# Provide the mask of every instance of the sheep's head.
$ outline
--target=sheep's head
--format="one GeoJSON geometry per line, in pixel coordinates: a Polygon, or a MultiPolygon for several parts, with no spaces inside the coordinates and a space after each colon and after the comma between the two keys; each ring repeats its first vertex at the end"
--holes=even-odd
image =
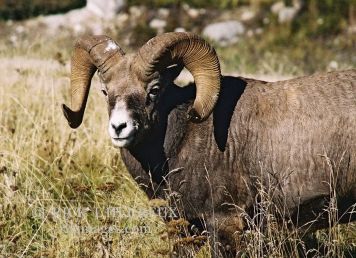
{"type": "MultiPolygon", "coordinates": [[[[192,122],[202,122],[211,114],[217,100],[220,88],[220,68],[218,59],[214,49],[203,39],[191,33],[167,33],[149,40],[135,55],[126,55],[115,41],[106,36],[93,36],[81,38],[76,42],[72,58],[71,83],[72,110],[63,104],[64,114],[72,128],[76,128],[81,124],[89,91],[91,79],[97,69],[104,85],[103,92],[107,99],[109,114],[109,133],[115,146],[127,147],[136,143],[157,122],[156,110],[164,95],[165,85],[164,80],[167,67],[176,64],[178,68],[170,70],[180,71],[183,66],[189,70],[194,78],[196,86],[196,98],[188,114],[192,122]]],[[[178,75],[179,71],[173,74],[178,75]]]]}

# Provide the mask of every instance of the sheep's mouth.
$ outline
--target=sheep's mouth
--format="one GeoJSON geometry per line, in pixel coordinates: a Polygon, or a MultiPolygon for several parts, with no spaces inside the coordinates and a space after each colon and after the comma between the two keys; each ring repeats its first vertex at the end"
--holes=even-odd
{"type": "Polygon", "coordinates": [[[113,140],[118,141],[123,140],[127,140],[133,137],[133,135],[126,137],[119,138],[121,137],[116,137],[112,138],[113,140]]]}
{"type": "Polygon", "coordinates": [[[111,139],[113,144],[118,147],[126,147],[130,145],[133,141],[135,137],[135,134],[132,134],[126,137],[112,137],[111,139]]]}

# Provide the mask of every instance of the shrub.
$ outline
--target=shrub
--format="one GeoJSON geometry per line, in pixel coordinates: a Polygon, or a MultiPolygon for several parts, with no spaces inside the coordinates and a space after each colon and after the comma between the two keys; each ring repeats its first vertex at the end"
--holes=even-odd
{"type": "Polygon", "coordinates": [[[49,14],[62,13],[73,9],[82,7],[86,5],[86,0],[64,0],[60,1],[52,0],[0,0],[0,19],[6,20],[9,19],[20,20],[35,16],[49,14]]]}

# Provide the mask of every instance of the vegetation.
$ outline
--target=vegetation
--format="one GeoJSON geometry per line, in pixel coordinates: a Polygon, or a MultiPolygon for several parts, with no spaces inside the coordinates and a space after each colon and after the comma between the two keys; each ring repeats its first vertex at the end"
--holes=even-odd
{"type": "MultiPolygon", "coordinates": [[[[200,243],[203,238],[184,238],[178,233],[187,229],[186,221],[180,220],[166,224],[151,208],[165,207],[165,202],[158,200],[149,201],[123,166],[117,149],[113,148],[107,135],[107,112],[104,99],[101,95],[99,80],[95,77],[90,95],[84,122],[79,130],[72,130],[68,127],[60,109],[60,103],[70,103],[68,92],[71,48],[75,37],[71,32],[63,30],[55,37],[45,34],[40,28],[26,32],[17,32],[14,28],[26,25],[20,21],[12,27],[1,21],[0,40],[0,83],[0,210],[0,257],[101,257],[109,253],[115,257],[167,257],[174,251],[197,257],[208,257],[209,245],[200,243]]],[[[216,47],[225,73],[254,76],[269,75],[267,79],[276,79],[336,69],[356,68],[355,35],[347,31],[347,27],[353,25],[354,0],[326,1],[308,0],[299,17],[289,24],[279,24],[276,17],[269,10],[272,1],[245,0],[208,1],[190,0],[185,2],[197,7],[205,7],[209,4],[222,9],[234,6],[257,4],[269,22],[265,23],[260,18],[252,25],[254,29],[262,27],[264,32],[243,39],[234,45],[227,47],[216,47]]],[[[291,227],[287,220],[277,225],[276,218],[284,212],[276,210],[270,199],[270,189],[260,188],[261,205],[258,218],[245,217],[249,224],[249,230],[241,234],[239,253],[242,257],[356,257],[356,224],[338,225],[334,205],[337,200],[333,196],[330,206],[324,208],[336,226],[306,236],[299,228],[291,227]]],[[[59,6],[64,6],[85,1],[32,1],[31,9],[25,8],[29,1],[0,1],[0,17],[15,19],[60,10],[59,6]],[[40,8],[35,11],[35,7],[46,3],[47,12],[40,8]],[[13,3],[14,10],[9,12],[9,3],[13,3]],[[56,2],[57,8],[49,7],[56,2]]],[[[135,27],[107,29],[106,34],[114,36],[120,44],[129,34],[132,45],[123,46],[128,52],[154,35],[154,31],[147,27],[147,21],[143,20],[135,27]]],[[[180,1],[166,0],[147,0],[158,6],[168,6],[180,1]]],[[[173,20],[174,26],[185,26],[189,29],[198,24],[178,23],[182,21],[173,20]]]]}
{"type": "MultiPolygon", "coordinates": [[[[277,1],[261,0],[244,0],[236,1],[230,0],[211,1],[189,0],[185,1],[169,0],[147,0],[143,1],[129,0],[129,5],[144,4],[150,8],[163,7],[174,8],[172,14],[167,21],[167,30],[173,30],[178,27],[182,27],[190,31],[199,31],[220,13],[224,12],[234,18],[239,16],[238,8],[249,7],[258,14],[247,26],[252,35],[243,37],[239,42],[232,46],[218,49],[220,55],[224,64],[225,71],[251,74],[262,73],[273,73],[298,75],[309,74],[322,70],[345,69],[356,66],[356,59],[353,53],[356,45],[356,33],[350,30],[356,30],[356,0],[302,1],[301,9],[291,22],[279,23],[277,15],[271,12],[271,5],[277,1]],[[189,4],[190,6],[207,8],[206,14],[197,19],[191,19],[185,14],[183,4],[189,4]]],[[[145,42],[153,32],[145,21],[138,28],[139,42],[145,42]]],[[[285,0],[286,6],[292,6],[295,1],[285,0]]]]}
{"type": "Polygon", "coordinates": [[[30,0],[32,1],[24,0],[0,0],[0,19],[6,20],[11,19],[17,20],[24,19],[34,16],[50,14],[59,13],[63,13],[72,9],[79,8],[85,6],[87,0],[63,0],[59,1],[53,0],[30,0]]]}
{"type": "MultiPolygon", "coordinates": [[[[174,246],[179,247],[177,252],[198,257],[207,257],[209,247],[205,245],[201,249],[200,238],[183,238],[177,234],[188,226],[183,219],[170,224],[165,224],[161,218],[154,214],[152,207],[161,207],[165,203],[157,200],[149,202],[124,167],[119,158],[118,150],[113,148],[106,134],[107,119],[105,101],[101,95],[99,81],[95,78],[91,92],[83,126],[79,130],[73,131],[68,127],[60,109],[60,104],[64,102],[68,103],[69,69],[68,63],[69,57],[64,52],[64,57],[55,52],[59,45],[71,45],[60,40],[47,45],[40,41],[26,49],[17,49],[7,52],[0,52],[0,61],[3,67],[0,72],[1,84],[5,86],[0,88],[0,170],[0,256],[9,257],[100,257],[107,252],[116,257],[168,257],[174,246]]],[[[356,225],[335,226],[312,235],[306,235],[297,228],[287,229],[288,221],[277,227],[275,209],[269,198],[269,190],[261,188],[260,193],[263,200],[258,218],[247,218],[250,229],[241,235],[240,254],[245,257],[303,257],[307,254],[311,257],[351,257],[355,255],[356,225]],[[267,225],[266,231],[261,227],[267,225]]],[[[333,207],[325,207],[331,218],[337,222],[333,207]]],[[[266,66],[266,71],[278,73],[275,68],[266,66]]]]}
{"type": "MultiPolygon", "coordinates": [[[[127,1],[129,5],[142,5],[160,7],[169,7],[173,5],[178,5],[187,4],[193,7],[204,8],[206,7],[211,8],[221,8],[223,9],[229,7],[236,7],[240,1],[238,0],[220,0],[216,1],[212,0],[142,0],[144,1],[136,0],[129,0],[127,1]]],[[[242,1],[245,2],[247,1],[242,1]]]]}
{"type": "Polygon", "coordinates": [[[104,101],[95,89],[99,85],[96,81],[89,101],[90,105],[84,125],[80,131],[72,131],[66,125],[59,106],[63,101],[67,102],[68,70],[55,60],[45,60],[22,57],[12,58],[1,57],[0,61],[3,66],[0,77],[4,86],[0,88],[0,166],[0,257],[93,257],[115,248],[113,253],[131,257],[147,257],[151,254],[166,254],[169,250],[169,242],[161,240],[165,237],[165,226],[159,218],[155,216],[147,200],[124,168],[115,149],[111,145],[105,134],[106,130],[106,110],[104,101]],[[121,230],[113,230],[113,236],[103,236],[101,231],[111,226],[121,230]]]}
{"type": "Polygon", "coordinates": [[[268,74],[291,75],[297,76],[311,74],[320,71],[328,71],[338,69],[349,69],[356,66],[356,57],[353,55],[355,42],[354,39],[340,35],[336,36],[332,39],[325,40],[321,39],[313,39],[310,37],[299,38],[292,34],[287,41],[285,34],[290,34],[289,29],[274,30],[277,32],[268,32],[247,39],[243,39],[232,47],[224,48],[218,47],[218,52],[223,62],[223,67],[227,73],[236,72],[246,74],[268,74]]]}
{"type": "MultiPolygon", "coordinates": [[[[324,1],[314,0],[302,1],[302,8],[297,19],[292,22],[293,33],[300,30],[307,31],[312,34],[322,35],[326,35],[338,33],[346,29],[347,23],[356,23],[356,0],[328,0],[324,1]]],[[[154,8],[163,7],[182,6],[183,4],[187,4],[192,7],[198,8],[219,9],[223,10],[245,6],[251,6],[257,9],[261,12],[269,12],[272,4],[278,2],[271,0],[200,0],[127,0],[128,5],[143,5],[154,8]]],[[[287,6],[291,6],[295,0],[282,0],[287,6]]]]}

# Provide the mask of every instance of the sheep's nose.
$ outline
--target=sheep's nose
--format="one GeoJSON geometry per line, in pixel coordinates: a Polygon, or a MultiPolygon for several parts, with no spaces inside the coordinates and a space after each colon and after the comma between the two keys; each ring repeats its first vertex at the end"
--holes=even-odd
{"type": "Polygon", "coordinates": [[[111,124],[112,128],[116,131],[115,132],[119,134],[123,129],[127,127],[127,123],[125,122],[126,123],[121,123],[118,125],[111,124]]]}

